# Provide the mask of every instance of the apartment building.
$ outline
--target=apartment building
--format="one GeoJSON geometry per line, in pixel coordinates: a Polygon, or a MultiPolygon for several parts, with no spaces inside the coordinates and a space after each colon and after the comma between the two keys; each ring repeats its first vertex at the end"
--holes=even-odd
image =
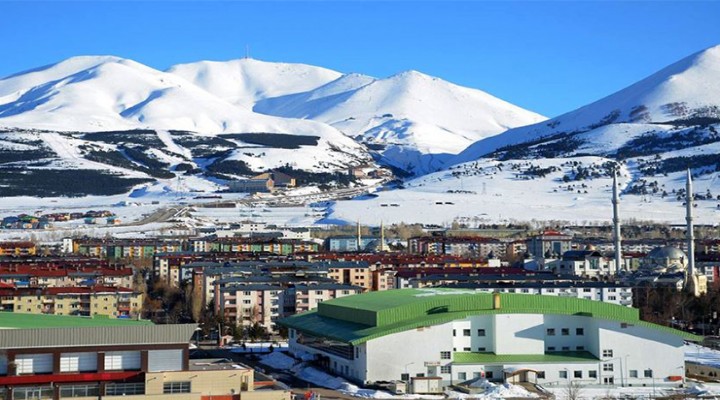
{"type": "Polygon", "coordinates": [[[142,294],[126,288],[108,287],[59,287],[37,288],[17,288],[6,285],[0,288],[0,310],[13,313],[82,316],[102,316],[110,318],[136,318],[141,310],[143,299],[142,294]]]}

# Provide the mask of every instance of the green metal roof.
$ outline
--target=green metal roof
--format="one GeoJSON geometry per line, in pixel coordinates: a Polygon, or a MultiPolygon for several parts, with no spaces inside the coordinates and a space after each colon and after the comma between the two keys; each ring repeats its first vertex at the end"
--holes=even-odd
{"type": "Polygon", "coordinates": [[[0,312],[0,329],[21,329],[46,328],[94,327],[123,326],[152,325],[152,322],[144,320],[140,321],[125,319],[119,319],[103,317],[89,317],[71,316],[51,315],[27,314],[12,312],[0,312]]]}
{"type": "Polygon", "coordinates": [[[627,307],[596,301],[567,297],[504,293],[500,295],[500,308],[493,308],[493,294],[466,290],[433,288],[429,289],[407,289],[373,292],[336,299],[320,303],[317,310],[279,320],[279,324],[305,332],[353,344],[359,344],[375,338],[420,327],[440,324],[472,315],[505,314],[518,313],[576,315],[611,320],[655,329],[698,342],[703,337],[639,320],[639,310],[627,307]]]}
{"type": "Polygon", "coordinates": [[[529,363],[533,362],[542,363],[554,363],[599,361],[599,359],[589,352],[585,351],[568,351],[566,352],[550,352],[543,354],[503,354],[487,353],[465,352],[459,352],[453,353],[453,364],[481,364],[504,363],[529,363]]]}

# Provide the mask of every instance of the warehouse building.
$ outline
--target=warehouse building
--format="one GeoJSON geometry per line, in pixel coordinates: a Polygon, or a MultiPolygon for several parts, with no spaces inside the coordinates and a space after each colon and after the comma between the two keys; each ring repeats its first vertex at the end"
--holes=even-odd
{"type": "Polygon", "coordinates": [[[290,351],[312,353],[327,369],[363,385],[381,381],[402,380],[412,384],[433,377],[445,386],[483,377],[493,381],[502,381],[563,384],[567,383],[621,385],[682,384],[684,379],[683,340],[701,340],[697,336],[640,320],[637,309],[590,300],[566,297],[503,293],[480,293],[467,289],[407,289],[360,294],[320,303],[317,310],[280,320],[279,324],[289,327],[290,351]]]}

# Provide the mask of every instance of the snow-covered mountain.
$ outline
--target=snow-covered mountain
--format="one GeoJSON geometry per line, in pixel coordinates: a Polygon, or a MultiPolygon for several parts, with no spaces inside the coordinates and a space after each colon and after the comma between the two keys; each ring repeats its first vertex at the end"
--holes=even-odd
{"type": "Polygon", "coordinates": [[[551,138],[561,139],[566,142],[568,138],[590,145],[594,142],[598,151],[608,154],[615,152],[631,139],[655,132],[662,134],[679,126],[690,126],[717,122],[720,118],[720,46],[715,46],[685,58],[626,88],[588,105],[546,121],[510,130],[499,135],[481,140],[470,146],[452,160],[453,164],[471,161],[505,147],[523,143],[547,141],[551,138]]]}
{"type": "MultiPolygon", "coordinates": [[[[50,169],[67,170],[72,169],[103,170],[144,179],[166,179],[174,176],[173,171],[182,165],[183,170],[227,176],[245,176],[271,168],[284,167],[316,173],[345,172],[349,166],[373,163],[367,149],[331,126],[315,121],[284,118],[260,114],[213,94],[176,74],[159,71],[130,60],[109,56],[87,56],[74,58],[0,79],[0,163],[2,167],[37,168],[47,175],[50,169]],[[12,154],[14,149],[26,147],[31,142],[36,150],[12,154]]],[[[287,93],[278,88],[271,93],[287,93]]]]}
{"type": "Polygon", "coordinates": [[[685,168],[691,168],[695,181],[694,192],[698,219],[712,224],[720,213],[720,83],[720,45],[692,55],[610,96],[550,120],[514,129],[476,142],[452,160],[452,167],[405,182],[405,190],[382,192],[372,199],[337,203],[331,218],[354,221],[358,218],[387,221],[450,223],[456,221],[474,224],[493,221],[530,220],[610,221],[611,172],[619,167],[622,186],[622,218],[679,223],[683,220],[685,195],[685,168]],[[395,208],[382,208],[392,203],[395,208]],[[368,214],[368,209],[379,210],[368,214]]]}
{"type": "Polygon", "coordinates": [[[341,77],[341,73],[324,68],[301,64],[267,62],[246,58],[222,62],[206,61],[175,65],[166,72],[177,75],[230,103],[250,109],[260,100],[309,91],[333,81],[341,77]]]}
{"type": "Polygon", "coordinates": [[[332,82],[313,90],[259,101],[253,110],[266,114],[319,121],[332,125],[348,135],[378,151],[386,163],[417,175],[436,170],[444,166],[446,160],[477,140],[495,135],[508,129],[544,120],[544,117],[513,105],[479,90],[462,87],[415,71],[407,71],[382,80],[357,74],[345,75],[332,82]]]}

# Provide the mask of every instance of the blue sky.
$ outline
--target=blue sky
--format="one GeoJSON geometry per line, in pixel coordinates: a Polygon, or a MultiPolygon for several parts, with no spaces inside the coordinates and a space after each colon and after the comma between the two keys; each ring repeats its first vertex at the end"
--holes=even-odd
{"type": "Polygon", "coordinates": [[[302,62],[346,72],[357,72],[382,77],[412,68],[462,85],[481,89],[512,103],[552,117],[616,91],[685,56],[720,43],[720,2],[539,2],[428,2],[399,1],[395,2],[326,1],[306,2],[194,2],[86,1],[70,2],[0,1],[0,77],[77,55],[109,54],[130,58],[158,69],[203,59],[222,60],[242,57],[248,44],[252,57],[269,61],[302,62]]]}

